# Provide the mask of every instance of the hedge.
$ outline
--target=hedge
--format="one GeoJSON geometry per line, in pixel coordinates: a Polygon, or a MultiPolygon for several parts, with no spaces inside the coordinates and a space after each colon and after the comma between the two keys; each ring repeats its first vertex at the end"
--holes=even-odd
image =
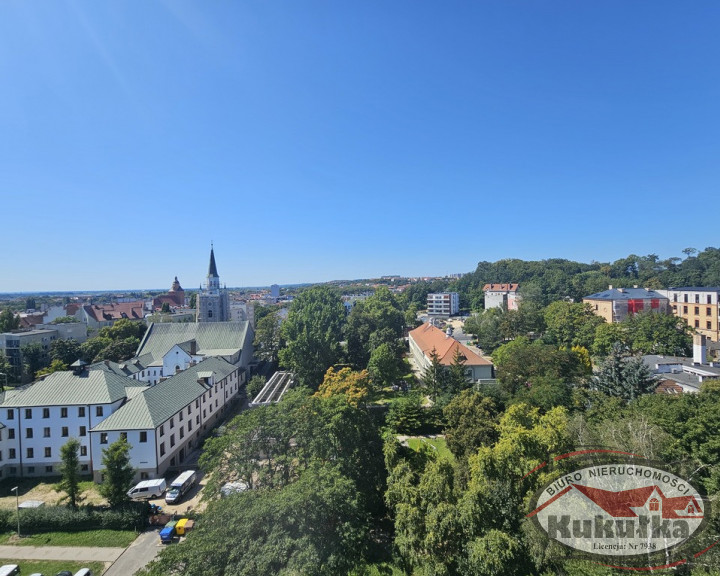
{"type": "MultiPolygon", "coordinates": [[[[116,509],[111,509],[89,506],[82,507],[77,510],[62,506],[52,507],[44,507],[20,510],[20,519],[23,533],[64,532],[76,532],[88,530],[106,529],[117,530],[142,530],[147,523],[148,507],[146,503],[130,503],[122,508],[116,509]]],[[[6,531],[15,530],[17,525],[16,510],[1,509],[0,514],[0,527],[6,531]]]]}

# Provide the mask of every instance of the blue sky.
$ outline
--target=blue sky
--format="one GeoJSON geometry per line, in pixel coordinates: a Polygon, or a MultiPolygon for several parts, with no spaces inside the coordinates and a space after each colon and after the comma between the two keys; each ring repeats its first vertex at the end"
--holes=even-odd
{"type": "Polygon", "coordinates": [[[185,288],[198,287],[206,275],[210,241],[214,242],[220,278],[231,287],[393,275],[433,275],[472,271],[479,260],[563,258],[610,261],[635,253],[682,257],[682,248],[717,246],[716,207],[720,177],[720,38],[718,1],[494,1],[366,0],[62,1],[0,1],[0,206],[4,245],[0,253],[0,291],[167,288],[176,274],[185,288]]]}

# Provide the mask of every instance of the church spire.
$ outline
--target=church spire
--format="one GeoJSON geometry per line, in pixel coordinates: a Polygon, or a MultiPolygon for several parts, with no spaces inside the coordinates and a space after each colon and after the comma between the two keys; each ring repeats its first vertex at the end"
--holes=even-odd
{"type": "Polygon", "coordinates": [[[210,261],[208,275],[210,277],[219,277],[217,270],[214,254],[214,249],[212,245],[211,246],[210,261]]]}

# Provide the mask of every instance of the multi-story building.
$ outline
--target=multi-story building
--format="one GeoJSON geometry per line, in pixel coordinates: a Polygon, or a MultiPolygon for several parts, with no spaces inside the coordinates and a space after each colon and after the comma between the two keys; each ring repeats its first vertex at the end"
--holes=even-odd
{"type": "Polygon", "coordinates": [[[720,298],[720,287],[680,287],[657,291],[668,298],[673,314],[685,320],[689,327],[695,329],[696,332],[705,336],[713,342],[720,342],[720,327],[718,302],[720,298]]]}
{"type": "Polygon", "coordinates": [[[610,286],[607,290],[583,298],[583,302],[589,304],[594,312],[605,319],[609,323],[615,323],[622,322],[627,316],[646,311],[651,311],[663,313],[668,313],[668,299],[656,291],[636,287],[630,288],[614,288],[610,286]]]}
{"type": "Polygon", "coordinates": [[[455,292],[445,292],[443,293],[430,293],[427,297],[427,310],[429,315],[450,317],[459,313],[459,294],[455,292]]]}
{"type": "Polygon", "coordinates": [[[116,366],[103,363],[69,372],[57,372],[20,389],[0,394],[0,477],[57,475],[61,464],[60,449],[71,437],[80,440],[80,472],[93,476],[96,481],[102,481],[102,450],[122,436],[129,441],[131,464],[137,471],[136,479],[162,477],[169,468],[180,466],[205,434],[221,420],[231,402],[237,398],[242,384],[241,368],[219,358],[209,358],[153,385],[130,378],[115,370],[116,366]]]}
{"type": "Polygon", "coordinates": [[[507,310],[517,310],[520,299],[518,292],[519,288],[519,284],[515,283],[492,283],[483,285],[484,297],[484,309],[499,308],[503,308],[507,310]]]}

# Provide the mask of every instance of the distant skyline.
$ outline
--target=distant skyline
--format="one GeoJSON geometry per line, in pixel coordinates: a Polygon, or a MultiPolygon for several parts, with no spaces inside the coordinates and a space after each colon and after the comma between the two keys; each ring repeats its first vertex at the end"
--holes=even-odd
{"type": "Polygon", "coordinates": [[[66,291],[169,287],[176,275],[187,290],[204,283],[212,241],[221,282],[231,286],[310,283],[388,275],[437,276],[474,271],[478,260],[564,258],[583,262],[616,260],[632,254],[685,257],[681,250],[719,245],[713,219],[720,172],[719,2],[707,0],[685,3],[656,0],[588,2],[518,0],[440,3],[422,0],[344,2],[131,0],[121,3],[63,0],[48,3],[7,0],[0,2],[0,213],[3,246],[0,252],[0,292],[66,291]]]}

